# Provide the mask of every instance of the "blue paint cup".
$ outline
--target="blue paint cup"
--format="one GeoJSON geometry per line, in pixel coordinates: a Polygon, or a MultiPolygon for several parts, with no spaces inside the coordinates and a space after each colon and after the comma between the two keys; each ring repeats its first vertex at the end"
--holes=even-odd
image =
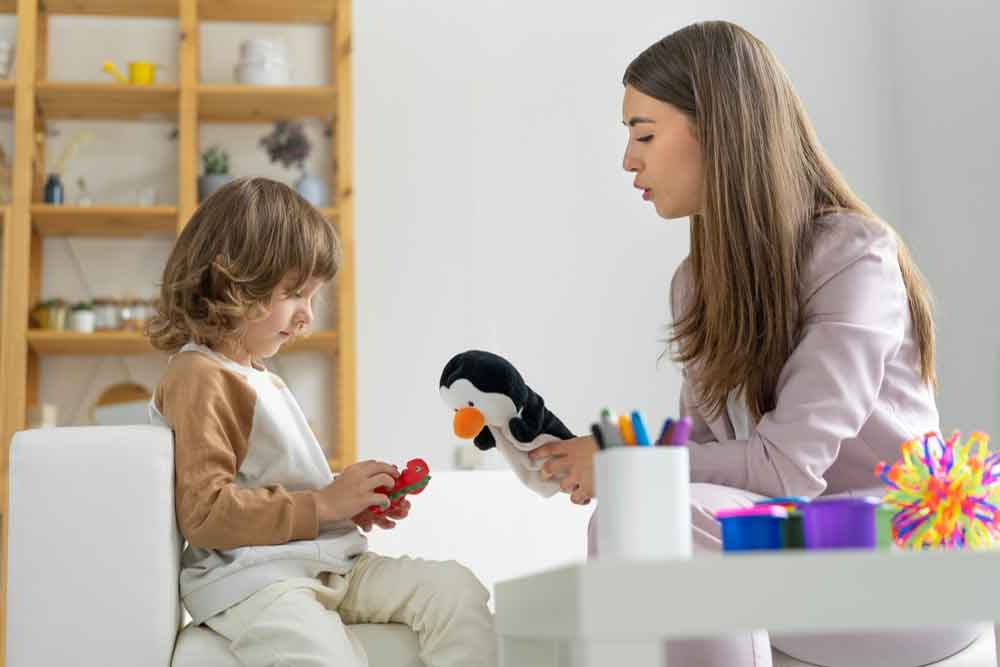
{"type": "Polygon", "coordinates": [[[785,524],[789,513],[784,507],[775,505],[761,505],[752,507],[721,510],[714,514],[722,526],[723,551],[728,552],[763,550],[780,550],[784,544],[785,524]]]}
{"type": "Polygon", "coordinates": [[[802,496],[784,496],[755,501],[754,506],[765,506],[769,505],[783,507],[789,512],[784,527],[784,536],[783,549],[805,549],[805,543],[802,510],[803,506],[810,502],[809,498],[802,496]]]}

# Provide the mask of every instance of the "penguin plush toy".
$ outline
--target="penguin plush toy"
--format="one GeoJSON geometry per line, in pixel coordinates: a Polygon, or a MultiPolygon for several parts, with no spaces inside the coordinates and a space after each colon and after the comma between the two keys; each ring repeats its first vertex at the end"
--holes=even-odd
{"type": "Polygon", "coordinates": [[[551,496],[559,490],[559,482],[552,480],[542,480],[539,473],[543,460],[531,461],[527,453],[551,441],[573,438],[573,434],[545,405],[543,399],[529,388],[516,368],[504,358],[486,351],[470,350],[454,356],[444,367],[440,381],[440,392],[443,400],[454,412],[454,432],[460,438],[473,439],[477,448],[484,451],[496,447],[525,485],[544,496],[551,496]]]}

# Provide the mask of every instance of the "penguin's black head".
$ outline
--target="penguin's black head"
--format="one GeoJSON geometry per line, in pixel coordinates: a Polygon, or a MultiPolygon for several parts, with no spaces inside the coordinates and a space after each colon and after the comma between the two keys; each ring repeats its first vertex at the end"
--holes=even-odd
{"type": "Polygon", "coordinates": [[[440,387],[450,387],[456,380],[464,378],[470,382],[480,391],[486,393],[498,393],[508,396],[518,409],[523,406],[527,397],[528,389],[520,373],[504,358],[489,352],[477,350],[470,350],[454,356],[444,367],[440,381],[440,387]]]}

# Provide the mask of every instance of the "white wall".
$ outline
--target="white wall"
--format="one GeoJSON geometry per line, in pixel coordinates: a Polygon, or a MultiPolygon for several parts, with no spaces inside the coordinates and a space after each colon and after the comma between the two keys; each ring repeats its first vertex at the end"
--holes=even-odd
{"type": "Polygon", "coordinates": [[[917,0],[895,4],[892,14],[893,69],[896,85],[894,116],[896,129],[894,161],[899,174],[902,204],[900,226],[929,281],[937,300],[938,370],[940,381],[939,405],[944,432],[983,430],[999,436],[998,406],[1000,305],[997,298],[996,249],[1000,243],[996,197],[1000,176],[1000,51],[997,47],[1000,30],[1000,3],[964,0],[945,3],[917,0]]]}
{"type": "Polygon", "coordinates": [[[696,19],[727,18],[741,22],[771,45],[786,65],[831,154],[861,194],[888,217],[894,217],[897,206],[890,165],[890,95],[885,50],[878,37],[885,17],[873,2],[851,3],[745,2],[704,2],[556,3],[439,1],[434,3],[366,2],[355,5],[360,454],[400,462],[417,451],[435,466],[448,465],[453,444],[449,417],[436,392],[441,368],[452,354],[474,346],[506,354],[571,429],[583,433],[602,405],[642,409],[655,421],[676,412],[679,378],[671,363],[657,364],[664,324],[668,324],[667,287],[674,269],[687,252],[687,222],[665,223],[638,197],[621,165],[626,134],[621,125],[621,77],[627,63],[650,43],[696,19]]]}
{"type": "MultiPolygon", "coordinates": [[[[436,390],[440,370],[451,354],[475,346],[506,354],[572,429],[583,432],[599,406],[640,407],[655,421],[676,410],[678,376],[670,363],[657,364],[667,316],[667,284],[687,248],[687,224],[663,222],[640,200],[620,166],[626,131],[620,126],[621,73],[631,58],[658,38],[696,19],[725,18],[741,23],[766,41],[785,64],[830,154],[857,191],[906,236],[938,295],[943,426],[993,427],[996,302],[968,287],[989,287],[988,249],[995,236],[987,198],[996,177],[997,54],[990,46],[998,11],[995,3],[882,3],[875,0],[800,3],[793,0],[632,1],[626,4],[438,0],[435,4],[366,0],[354,6],[359,430],[361,455],[401,462],[418,453],[438,468],[450,466],[456,441],[436,390]],[[986,311],[983,326],[967,325],[970,314],[986,311]]],[[[158,182],[167,202],[176,197],[176,146],[167,139],[171,124],[141,125],[120,130],[93,124],[59,123],[60,136],[50,138],[50,160],[79,126],[93,129],[96,139],[72,164],[104,201],[129,202],[136,184],[158,182]]],[[[176,79],[176,21],[61,18],[52,21],[50,79],[99,79],[106,44],[114,42],[116,62],[142,57],[164,62],[166,79],[176,79]]],[[[240,38],[277,33],[288,38],[302,84],[326,81],[326,33],[320,28],[217,23],[202,34],[204,80],[226,82],[240,38]]],[[[170,245],[163,242],[110,242],[72,241],[89,282],[99,292],[151,294],[170,245]]],[[[60,404],[64,422],[84,413],[100,385],[128,376],[117,361],[47,359],[42,382],[43,399],[60,404]]],[[[222,143],[233,152],[234,170],[293,180],[294,175],[269,164],[255,142],[268,128],[208,126],[202,143],[222,143]]],[[[302,358],[279,365],[324,437],[329,431],[326,370],[313,370],[314,359],[302,358]]],[[[87,297],[71,267],[65,241],[47,245],[44,296],[87,297]]],[[[129,359],[129,373],[152,385],[160,369],[156,361],[129,359]]]]}

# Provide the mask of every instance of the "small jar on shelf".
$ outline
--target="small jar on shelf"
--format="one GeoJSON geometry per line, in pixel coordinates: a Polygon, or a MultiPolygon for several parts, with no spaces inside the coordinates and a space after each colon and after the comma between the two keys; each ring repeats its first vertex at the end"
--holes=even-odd
{"type": "Polygon", "coordinates": [[[94,300],[95,325],[95,329],[99,331],[111,331],[121,329],[121,318],[119,302],[117,300],[109,298],[99,298],[94,300]]]}
{"type": "Polygon", "coordinates": [[[93,305],[89,302],[81,302],[73,305],[69,310],[68,327],[70,331],[81,333],[93,333],[95,329],[95,313],[93,305]]]}
{"type": "Polygon", "coordinates": [[[64,331],[66,328],[66,323],[68,311],[68,306],[67,302],[60,298],[56,298],[43,302],[44,312],[45,329],[57,331],[64,331]]]}
{"type": "Polygon", "coordinates": [[[142,329],[140,321],[140,301],[133,298],[119,300],[119,316],[121,329],[128,331],[138,331],[142,329]]]}

